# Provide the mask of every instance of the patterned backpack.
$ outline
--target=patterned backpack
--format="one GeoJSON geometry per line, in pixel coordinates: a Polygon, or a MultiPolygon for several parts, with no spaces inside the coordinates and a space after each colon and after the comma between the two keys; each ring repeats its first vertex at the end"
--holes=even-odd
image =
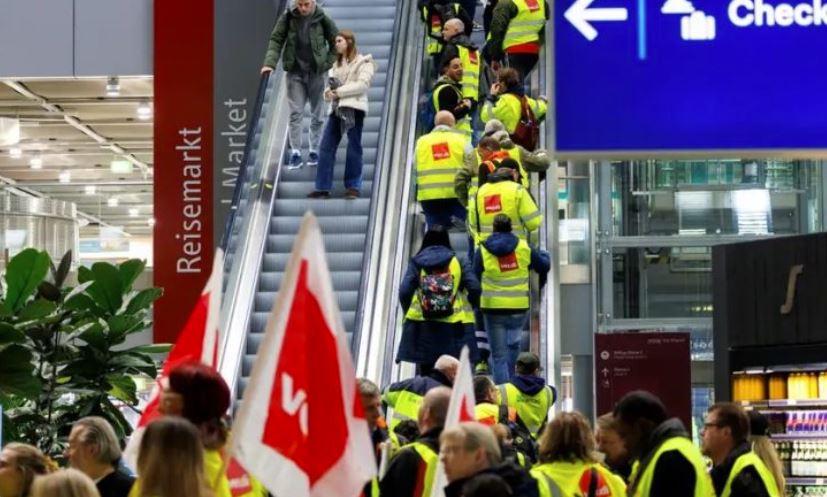
{"type": "Polygon", "coordinates": [[[420,274],[419,290],[420,300],[423,316],[427,319],[438,319],[445,318],[452,315],[454,311],[453,307],[456,296],[454,289],[454,277],[450,270],[448,265],[441,267],[436,267],[422,270],[420,274]]]}

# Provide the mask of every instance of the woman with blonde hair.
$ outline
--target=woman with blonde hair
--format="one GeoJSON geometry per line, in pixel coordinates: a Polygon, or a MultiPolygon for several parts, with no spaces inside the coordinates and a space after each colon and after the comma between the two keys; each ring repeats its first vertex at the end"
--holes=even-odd
{"type": "Polygon", "coordinates": [[[139,476],[130,493],[130,497],[216,497],[207,484],[204,468],[204,451],[199,430],[191,423],[185,419],[177,417],[164,417],[148,424],[141,440],[137,466],[139,476]]]}
{"type": "Polygon", "coordinates": [[[333,183],[333,172],[336,152],[342,137],[346,135],[348,139],[344,176],[345,199],[357,199],[361,193],[363,161],[362,138],[363,123],[368,109],[368,92],[377,66],[370,54],[358,54],[354,32],[342,29],[335,37],[335,47],[337,55],[337,61],[330,70],[328,86],[323,97],[331,103],[330,113],[321,138],[319,161],[316,174],[314,191],[307,195],[311,198],[329,198],[333,183]]]}
{"type": "Polygon", "coordinates": [[[48,475],[37,477],[34,481],[31,493],[31,497],[101,497],[94,482],[85,474],[78,470],[72,469],[65,469],[48,475]]]}
{"type": "Polygon", "coordinates": [[[531,474],[537,481],[541,497],[548,497],[552,495],[563,495],[567,496],[580,495],[588,497],[625,497],[626,491],[625,484],[622,479],[600,464],[596,459],[594,436],[586,418],[578,412],[564,412],[557,415],[543,432],[539,441],[539,464],[531,470],[531,474]]]}
{"type": "Polygon", "coordinates": [[[785,478],[783,472],[783,465],[774,446],[768,436],[768,429],[769,423],[766,417],[762,414],[756,411],[749,411],[750,431],[749,441],[752,447],[752,451],[759,457],[773,476],[780,495],[785,495],[785,478]]]}
{"type": "Polygon", "coordinates": [[[29,497],[32,484],[35,477],[53,472],[53,463],[37,448],[28,444],[14,443],[8,443],[0,453],[0,497],[29,497]]]}

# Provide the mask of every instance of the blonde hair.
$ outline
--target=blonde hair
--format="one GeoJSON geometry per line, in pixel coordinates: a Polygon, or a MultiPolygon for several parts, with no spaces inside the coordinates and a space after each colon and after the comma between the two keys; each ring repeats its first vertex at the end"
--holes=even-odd
{"type": "Polygon", "coordinates": [[[149,424],[143,434],[137,463],[141,489],[140,497],[212,497],[212,493],[207,486],[204,475],[204,449],[198,429],[186,419],[177,417],[164,417],[149,424]]]}
{"type": "Polygon", "coordinates": [[[29,444],[17,443],[9,443],[2,449],[11,451],[14,455],[14,464],[22,475],[22,496],[28,496],[32,485],[36,476],[48,474],[55,470],[54,463],[48,458],[43,453],[40,449],[29,444]]]}
{"type": "Polygon", "coordinates": [[[357,53],[355,34],[350,30],[345,29],[340,31],[336,34],[336,37],[341,37],[347,42],[347,49],[344,55],[337,54],[337,65],[343,65],[343,57],[349,62],[353,61],[357,53]]]}
{"type": "Polygon", "coordinates": [[[785,495],[785,479],[782,467],[782,463],[774,446],[767,436],[752,435],[749,437],[752,447],[752,451],[758,456],[768,469],[774,478],[780,495],[785,495]]]}
{"type": "Polygon", "coordinates": [[[539,442],[539,458],[541,462],[546,463],[561,461],[575,462],[580,461],[593,463],[597,461],[594,454],[595,450],[595,443],[592,431],[587,419],[580,412],[562,412],[555,417],[541,435],[539,442]]]}
{"type": "Polygon", "coordinates": [[[37,477],[34,481],[31,492],[31,497],[101,497],[94,482],[85,474],[80,471],[73,469],[64,469],[48,475],[37,477]]]}
{"type": "Polygon", "coordinates": [[[502,461],[502,456],[498,440],[490,427],[477,422],[464,422],[453,428],[444,431],[440,436],[441,443],[448,439],[462,441],[463,449],[467,452],[472,452],[482,448],[486,454],[487,460],[491,466],[498,464],[502,461]]]}

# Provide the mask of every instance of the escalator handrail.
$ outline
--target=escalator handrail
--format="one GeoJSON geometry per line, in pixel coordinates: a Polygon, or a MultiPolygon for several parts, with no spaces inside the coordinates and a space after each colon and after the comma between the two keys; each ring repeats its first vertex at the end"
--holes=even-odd
{"type": "MultiPolygon", "coordinates": [[[[351,342],[351,354],[358,364],[359,351],[366,330],[369,335],[370,329],[365,330],[364,321],[374,297],[370,292],[375,280],[375,274],[377,267],[381,244],[381,229],[387,213],[385,209],[389,192],[386,171],[392,168],[393,142],[387,137],[392,137],[397,117],[398,107],[391,104],[400,84],[398,74],[404,63],[404,58],[399,55],[404,46],[403,31],[399,28],[406,22],[404,4],[405,0],[400,0],[394,19],[394,28],[390,46],[392,47],[388,63],[386,86],[383,101],[383,109],[379,127],[381,139],[378,144],[374,167],[371,196],[372,200],[368,220],[361,274],[362,274],[358,292],[354,329],[351,342]]],[[[369,341],[369,336],[364,337],[369,341]]]]}

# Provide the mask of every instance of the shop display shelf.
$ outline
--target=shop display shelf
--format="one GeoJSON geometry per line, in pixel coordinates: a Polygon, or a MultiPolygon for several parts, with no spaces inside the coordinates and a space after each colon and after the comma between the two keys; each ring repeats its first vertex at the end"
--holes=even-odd
{"type": "Polygon", "coordinates": [[[744,407],[756,409],[778,408],[789,407],[822,407],[827,409],[827,399],[778,399],[780,400],[740,401],[736,402],[744,407]]]}
{"type": "Polygon", "coordinates": [[[827,485],[827,476],[822,477],[788,477],[785,479],[788,486],[814,486],[827,485]]]}
{"type": "Polygon", "coordinates": [[[774,440],[795,441],[804,440],[802,441],[822,440],[827,439],[827,432],[822,432],[820,433],[788,433],[770,434],[770,438],[774,440]]]}

